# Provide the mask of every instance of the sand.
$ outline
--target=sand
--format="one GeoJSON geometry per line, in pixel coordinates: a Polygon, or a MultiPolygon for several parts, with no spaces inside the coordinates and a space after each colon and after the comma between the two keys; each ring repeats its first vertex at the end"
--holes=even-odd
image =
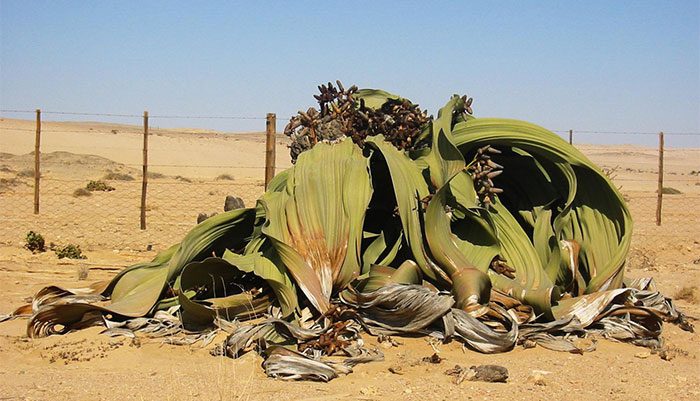
{"type": "MultiPolygon", "coordinates": [[[[698,400],[700,392],[700,334],[687,333],[672,325],[665,325],[663,337],[674,357],[666,361],[642,348],[600,339],[595,352],[577,356],[540,349],[517,349],[500,355],[484,355],[462,349],[457,341],[437,347],[444,362],[435,365],[420,361],[435,352],[423,338],[398,338],[402,345],[384,350],[386,361],[355,367],[355,373],[327,383],[289,383],[266,378],[260,366],[262,359],[252,352],[238,360],[212,357],[206,348],[166,345],[156,340],[142,340],[140,344],[99,335],[99,327],[45,339],[29,340],[24,335],[26,320],[0,323],[0,400],[118,400],[261,399],[292,400],[366,400],[539,399],[698,400]],[[507,384],[464,382],[457,386],[443,372],[456,364],[469,366],[488,363],[505,366],[511,374],[507,384]],[[540,369],[544,382],[537,385],[530,377],[540,369]],[[401,365],[401,376],[388,370],[401,365]]],[[[0,119],[0,197],[0,281],[4,293],[0,300],[0,313],[8,313],[41,287],[51,284],[73,287],[114,276],[123,266],[148,259],[183,236],[194,225],[197,213],[221,211],[226,194],[236,194],[250,206],[263,192],[264,137],[263,133],[227,134],[200,130],[152,129],[149,151],[151,170],[164,176],[149,180],[147,231],[138,230],[141,180],[142,136],[137,126],[96,123],[43,123],[41,215],[33,216],[33,178],[23,171],[33,167],[34,121],[0,119]],[[79,244],[88,258],[80,261],[59,259],[51,252],[35,255],[22,248],[25,233],[31,229],[41,232],[49,242],[79,244]],[[107,180],[116,190],[85,197],[73,197],[73,192],[91,180],[101,179],[110,172],[130,175],[134,181],[107,180]],[[78,270],[89,269],[88,281],[78,281],[78,270]]],[[[682,289],[700,285],[700,178],[700,149],[667,149],[665,185],[683,193],[664,197],[663,225],[655,226],[657,150],[633,146],[577,145],[587,156],[610,172],[628,200],[635,223],[633,243],[626,274],[630,277],[654,277],[662,292],[673,297],[682,289]]],[[[677,301],[677,306],[693,317],[700,317],[699,292],[677,301]]],[[[278,137],[277,166],[283,168],[290,166],[285,137],[278,137]]],[[[373,338],[364,336],[370,344],[377,344],[373,338]]]]}

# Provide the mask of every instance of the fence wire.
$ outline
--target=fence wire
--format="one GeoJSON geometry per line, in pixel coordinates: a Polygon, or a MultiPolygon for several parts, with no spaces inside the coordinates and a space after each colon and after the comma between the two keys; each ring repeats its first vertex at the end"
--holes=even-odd
{"type": "MultiPolygon", "coordinates": [[[[86,251],[161,250],[177,242],[196,225],[198,213],[222,213],[226,195],[240,197],[249,207],[264,193],[265,159],[264,135],[223,135],[167,129],[152,129],[149,150],[148,182],[146,197],[146,230],[140,230],[140,207],[142,180],[142,116],[134,114],[52,112],[56,114],[126,118],[132,126],[76,126],[70,123],[42,123],[40,195],[40,214],[34,214],[34,121],[10,126],[0,122],[0,234],[0,244],[20,246],[29,230],[41,233],[47,241],[58,245],[77,244],[86,251]],[[220,158],[200,158],[196,164],[178,155],[210,149],[232,155],[223,164],[220,158]],[[88,190],[90,182],[103,182],[104,190],[88,190]],[[97,140],[81,141],[79,135],[89,135],[97,140]],[[241,141],[256,144],[249,148],[242,149],[241,141]]],[[[693,220],[700,209],[700,164],[687,161],[700,160],[700,149],[665,149],[662,226],[656,226],[658,156],[656,149],[647,147],[621,152],[603,145],[576,145],[609,175],[626,198],[634,221],[633,248],[650,246],[661,241],[682,244],[700,240],[700,226],[693,220]]],[[[151,119],[183,118],[200,121],[218,119],[250,119],[245,116],[197,116],[153,115],[151,119]]],[[[277,172],[290,166],[285,141],[277,142],[277,172]]],[[[0,110],[2,112],[35,113],[28,110],[0,110]]]]}

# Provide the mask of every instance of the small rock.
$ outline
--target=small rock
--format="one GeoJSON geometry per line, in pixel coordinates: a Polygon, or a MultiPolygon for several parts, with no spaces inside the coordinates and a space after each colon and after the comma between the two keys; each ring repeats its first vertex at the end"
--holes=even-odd
{"type": "Polygon", "coordinates": [[[377,340],[382,347],[386,349],[392,348],[393,347],[397,347],[402,344],[394,339],[390,336],[382,334],[378,335],[377,340]]]}
{"type": "Polygon", "coordinates": [[[675,358],[676,354],[676,353],[670,350],[664,349],[662,349],[658,354],[660,358],[666,361],[670,361],[675,358]]]}
{"type": "Polygon", "coordinates": [[[393,345],[390,343],[386,342],[382,342],[378,344],[384,349],[389,349],[393,348],[393,345]]]}
{"type": "Polygon", "coordinates": [[[403,375],[404,374],[402,366],[396,365],[394,366],[389,367],[389,372],[394,373],[392,374],[403,375]]]}
{"type": "Polygon", "coordinates": [[[474,372],[473,376],[468,379],[471,381],[497,382],[504,383],[507,381],[508,375],[508,371],[505,367],[497,365],[481,365],[477,366],[471,366],[470,370],[474,372]]]}
{"type": "Polygon", "coordinates": [[[421,359],[423,360],[421,361],[434,364],[438,364],[442,362],[443,360],[442,356],[441,358],[436,352],[429,357],[425,357],[421,359]]]}
{"type": "Polygon", "coordinates": [[[652,354],[648,351],[645,351],[637,353],[634,356],[637,358],[642,359],[646,359],[652,354]]]}
{"type": "Polygon", "coordinates": [[[410,394],[412,393],[412,389],[408,388],[407,387],[404,391],[405,394],[410,394]]]}
{"type": "Polygon", "coordinates": [[[245,205],[243,200],[239,197],[229,195],[225,197],[224,211],[228,211],[236,209],[245,208],[245,205]]]}
{"type": "Polygon", "coordinates": [[[199,224],[209,218],[217,214],[215,212],[210,214],[203,213],[199,213],[197,217],[197,224],[199,224]]]}
{"type": "Polygon", "coordinates": [[[360,393],[363,395],[368,396],[376,395],[377,393],[377,389],[371,386],[367,386],[369,387],[364,387],[360,389],[360,393]]]}
{"type": "Polygon", "coordinates": [[[497,365],[486,365],[472,366],[468,369],[464,368],[459,365],[455,365],[455,367],[446,371],[444,373],[455,377],[454,382],[455,384],[459,384],[465,380],[474,381],[495,382],[506,383],[508,376],[508,371],[505,367],[497,365]]]}

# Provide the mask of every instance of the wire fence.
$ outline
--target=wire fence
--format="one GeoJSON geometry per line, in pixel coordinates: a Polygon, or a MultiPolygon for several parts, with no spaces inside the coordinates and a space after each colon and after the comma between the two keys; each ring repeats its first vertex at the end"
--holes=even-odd
{"type": "MultiPolygon", "coordinates": [[[[0,110],[0,220],[0,244],[20,245],[29,230],[41,233],[47,241],[58,245],[77,244],[86,251],[159,250],[179,241],[196,224],[198,213],[222,213],[226,195],[240,197],[247,206],[253,206],[265,189],[266,149],[266,117],[243,116],[149,115],[148,163],[145,203],[142,202],[144,152],[142,115],[123,113],[85,113],[41,110],[42,115],[98,117],[119,119],[120,123],[108,122],[41,122],[40,169],[36,168],[35,151],[37,147],[35,121],[7,118],[7,114],[35,114],[34,110],[0,110]],[[160,119],[192,120],[191,126],[200,126],[214,120],[259,120],[261,133],[223,134],[211,130],[152,128],[160,119]],[[36,187],[38,181],[39,213],[35,215],[36,187]],[[146,229],[140,227],[142,212],[145,216],[146,229]],[[96,190],[95,183],[105,184],[96,190]],[[34,171],[40,171],[39,181],[34,171]]],[[[652,148],[573,144],[605,170],[627,199],[635,224],[633,243],[642,245],[660,241],[681,243],[700,240],[700,228],[696,221],[700,215],[700,151],[698,147],[664,149],[661,224],[657,225],[659,161],[659,150],[652,148]]],[[[277,148],[274,169],[279,171],[291,165],[286,148],[286,138],[278,135],[274,141],[277,148]]],[[[607,135],[638,135],[649,137],[658,133],[605,131],[607,135]]],[[[664,135],[700,138],[700,133],[672,132],[664,135]]],[[[565,140],[569,131],[560,131],[565,140]]],[[[579,131],[591,135],[593,131],[579,131]]]]}

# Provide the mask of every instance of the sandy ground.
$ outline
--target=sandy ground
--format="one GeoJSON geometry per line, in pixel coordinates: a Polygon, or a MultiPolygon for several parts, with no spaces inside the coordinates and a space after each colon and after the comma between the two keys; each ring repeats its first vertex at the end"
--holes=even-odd
{"type": "MultiPolygon", "coordinates": [[[[212,357],[206,348],[164,345],[159,341],[143,339],[140,344],[99,335],[97,327],[63,336],[29,341],[24,335],[26,320],[0,323],[0,400],[185,400],[192,399],[361,400],[546,399],[692,400],[700,398],[700,334],[687,333],[672,325],[665,326],[664,338],[674,358],[666,361],[638,347],[599,339],[596,351],[579,356],[540,349],[516,349],[506,354],[486,355],[464,350],[455,342],[438,346],[441,364],[421,362],[435,351],[423,338],[398,338],[402,345],[384,350],[386,361],[355,367],[355,373],[327,383],[289,383],[266,378],[260,366],[261,358],[251,353],[238,360],[212,357]],[[510,377],[507,384],[464,382],[457,386],[443,372],[455,365],[499,364],[509,369],[510,377]],[[542,385],[533,383],[530,377],[538,369],[544,377],[542,385]],[[390,373],[389,368],[400,366],[403,374],[390,373]]],[[[152,179],[149,192],[148,230],[138,230],[142,138],[138,127],[96,123],[44,123],[42,186],[42,211],[38,217],[32,214],[33,179],[22,172],[33,165],[33,121],[1,119],[0,128],[0,206],[0,281],[4,295],[0,299],[0,313],[7,313],[40,288],[51,283],[74,288],[87,283],[77,279],[79,269],[89,269],[88,281],[112,278],[124,266],[151,258],[156,252],[178,239],[194,225],[197,212],[221,211],[225,194],[237,194],[250,206],[262,192],[264,141],[262,133],[226,135],[198,130],[154,130],[150,142],[152,170],[164,176],[152,179]],[[30,229],[38,230],[51,242],[80,244],[89,259],[80,261],[58,260],[52,252],[34,255],[22,248],[24,234],[30,229]],[[106,181],[117,190],[75,198],[72,191],[110,172],[132,175],[134,181],[106,181]],[[215,179],[222,174],[232,175],[232,179],[215,179]]],[[[627,271],[628,277],[653,277],[666,296],[675,296],[682,289],[700,285],[700,181],[700,149],[667,149],[665,185],[683,193],[664,197],[663,224],[658,228],[654,221],[657,155],[655,149],[627,146],[577,145],[590,158],[609,171],[628,199],[636,226],[627,271]]],[[[678,306],[692,317],[700,317],[700,292],[676,301],[678,306]]],[[[290,166],[284,138],[278,138],[277,167],[290,166]]],[[[365,335],[371,345],[376,341],[365,335]]]]}

